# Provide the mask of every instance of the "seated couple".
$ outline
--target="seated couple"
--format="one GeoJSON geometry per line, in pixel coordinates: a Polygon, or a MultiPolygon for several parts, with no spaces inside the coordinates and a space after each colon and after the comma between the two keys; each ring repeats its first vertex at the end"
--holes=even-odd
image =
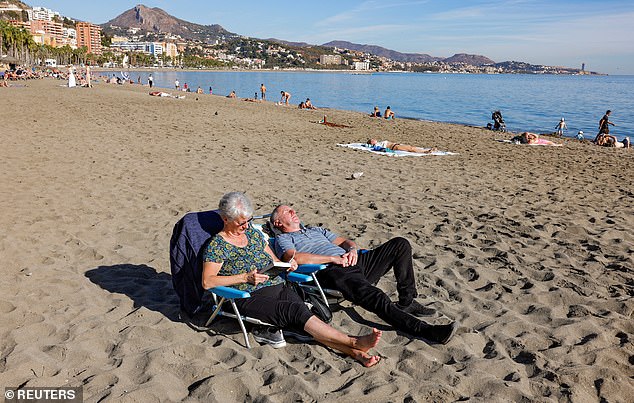
{"type": "MultiPolygon", "coordinates": [[[[395,115],[390,106],[387,106],[383,116],[386,119],[395,119],[395,115]]],[[[379,118],[381,117],[381,113],[378,107],[379,106],[375,106],[372,113],[370,115],[371,117],[375,117],[379,118]]]]}
{"type": "Polygon", "coordinates": [[[387,140],[378,141],[375,139],[368,139],[367,144],[371,146],[373,151],[404,151],[416,153],[432,153],[438,150],[435,148],[424,148],[413,146],[407,144],[397,143],[391,142],[387,140]]]}
{"type": "MultiPolygon", "coordinates": [[[[395,238],[369,252],[358,255],[355,243],[320,228],[302,229],[297,215],[290,207],[282,205],[275,208],[269,221],[283,233],[276,238],[276,247],[283,260],[291,262],[291,270],[295,270],[298,263],[326,263],[330,265],[316,275],[323,286],[341,291],[344,297],[370,311],[399,330],[435,342],[445,344],[451,339],[458,327],[457,322],[441,325],[430,325],[415,316],[432,314],[434,310],[420,305],[415,299],[417,295],[410,244],[404,238],[395,238]],[[392,268],[396,274],[399,303],[393,303],[385,293],[373,285],[392,268]]],[[[278,277],[271,278],[256,271],[278,259],[268,246],[260,232],[250,226],[253,210],[250,202],[243,193],[233,192],[223,196],[218,206],[224,223],[224,229],[211,239],[204,255],[203,274],[203,287],[230,286],[249,291],[252,298],[236,300],[238,307],[244,314],[293,331],[303,331],[311,335],[317,341],[352,357],[368,367],[378,363],[380,357],[369,355],[369,350],[377,345],[382,333],[376,329],[364,336],[346,335],[326,324],[310,312],[300,297],[278,277]]]]}
{"type": "Polygon", "coordinates": [[[538,134],[529,132],[524,132],[519,135],[512,138],[511,141],[516,142],[523,144],[541,145],[562,146],[562,144],[556,143],[546,139],[540,138],[538,134]]]}
{"type": "MultiPolygon", "coordinates": [[[[253,210],[252,204],[244,194],[237,192],[224,194],[219,203],[219,212],[224,224],[223,229],[210,239],[203,255],[203,265],[202,284],[205,289],[220,286],[227,286],[250,292],[252,297],[235,301],[241,313],[281,328],[308,333],[318,342],[352,357],[368,368],[379,362],[381,357],[369,354],[369,350],[378,345],[382,332],[376,329],[363,336],[355,336],[344,334],[325,323],[312,313],[292,287],[287,285],[281,277],[271,277],[258,271],[279,260],[269,247],[262,233],[251,226],[253,210]]],[[[285,343],[281,330],[260,329],[252,333],[256,341],[269,343],[274,347],[283,347],[285,343]]],[[[295,270],[298,264],[292,261],[290,270],[295,270]]]]}
{"type": "Polygon", "coordinates": [[[298,107],[300,109],[317,109],[312,103],[309,97],[308,99],[307,97],[306,101],[300,103],[298,107]]]}

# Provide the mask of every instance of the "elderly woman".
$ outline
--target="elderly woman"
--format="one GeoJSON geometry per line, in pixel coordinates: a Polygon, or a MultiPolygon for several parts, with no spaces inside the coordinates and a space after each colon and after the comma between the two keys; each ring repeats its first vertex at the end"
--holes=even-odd
{"type": "Polygon", "coordinates": [[[404,151],[416,153],[432,153],[438,150],[435,148],[423,148],[400,143],[396,143],[386,140],[378,141],[375,139],[369,139],[367,142],[368,145],[373,147],[373,150],[378,151],[404,151]]]}
{"type": "MultiPolygon", "coordinates": [[[[262,234],[251,226],[253,208],[247,197],[238,191],[223,195],[219,203],[219,213],[224,223],[223,230],[211,238],[203,258],[203,287],[206,289],[218,286],[228,286],[251,292],[251,298],[236,300],[237,306],[244,314],[272,324],[280,328],[288,327],[302,329],[319,342],[354,358],[367,367],[374,365],[379,362],[380,357],[368,355],[368,351],[377,345],[382,333],[375,328],[369,335],[359,336],[347,335],[333,328],[311,313],[302,300],[291,287],[286,286],[284,280],[278,276],[272,278],[258,271],[279,260],[269,247],[262,234]]],[[[269,342],[275,348],[275,337],[255,333],[254,338],[258,341],[269,342]]],[[[283,337],[277,337],[278,348],[283,346],[283,337]]],[[[290,270],[296,270],[297,264],[293,261],[290,270]]]]}

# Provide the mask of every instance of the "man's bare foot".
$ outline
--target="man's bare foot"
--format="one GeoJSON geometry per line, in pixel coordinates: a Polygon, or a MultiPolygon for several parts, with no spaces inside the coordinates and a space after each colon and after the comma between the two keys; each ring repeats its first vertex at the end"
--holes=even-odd
{"type": "Polygon", "coordinates": [[[353,341],[353,348],[354,348],[363,352],[366,352],[377,345],[382,335],[382,331],[373,328],[371,333],[367,335],[361,336],[352,337],[353,341]]]}

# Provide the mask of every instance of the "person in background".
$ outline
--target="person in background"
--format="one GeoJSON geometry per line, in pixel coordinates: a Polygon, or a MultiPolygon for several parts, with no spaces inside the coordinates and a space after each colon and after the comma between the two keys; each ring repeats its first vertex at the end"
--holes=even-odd
{"type": "Polygon", "coordinates": [[[260,89],[261,93],[261,97],[262,101],[265,101],[266,99],[266,87],[262,82],[260,89]]]}
{"type": "Polygon", "coordinates": [[[153,86],[153,78],[152,74],[149,74],[148,79],[148,84],[151,89],[153,86]]]}
{"type": "Polygon", "coordinates": [[[283,104],[288,105],[291,97],[291,95],[290,93],[285,91],[281,91],[281,96],[280,103],[283,104]]]}
{"type": "Polygon", "coordinates": [[[381,117],[381,113],[378,106],[375,106],[373,112],[369,115],[372,117],[380,118],[381,117]]]}
{"type": "Polygon", "coordinates": [[[390,120],[391,120],[395,119],[395,115],[393,111],[392,111],[390,106],[387,106],[387,107],[384,113],[384,118],[390,120]]]}
{"type": "Polygon", "coordinates": [[[564,133],[564,130],[567,129],[567,126],[565,122],[565,119],[562,117],[558,123],[556,127],[556,134],[560,137],[562,137],[564,133]]]}

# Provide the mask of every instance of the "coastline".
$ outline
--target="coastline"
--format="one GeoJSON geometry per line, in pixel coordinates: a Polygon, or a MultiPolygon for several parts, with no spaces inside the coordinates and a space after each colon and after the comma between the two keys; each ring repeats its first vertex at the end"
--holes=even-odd
{"type": "MultiPolygon", "coordinates": [[[[7,166],[2,178],[0,251],[6,256],[1,286],[3,383],[8,386],[84,386],[84,399],[94,401],[109,397],[131,400],[242,400],[258,396],[274,401],[305,400],[465,400],[623,400],[633,395],[634,281],[634,205],[632,201],[634,153],[561,139],[565,147],[528,147],[496,142],[511,136],[463,125],[403,119],[387,121],[356,112],[328,109],[328,120],[351,128],[333,128],[318,124],[323,112],[186,92],[186,99],[150,97],[148,86],[96,84],[93,89],[61,87],[64,81],[26,81],[27,87],[0,88],[3,122],[1,158],[7,166]],[[346,302],[334,315],[333,326],[357,335],[376,325],[385,332],[375,351],[384,358],[370,370],[319,345],[292,342],[280,351],[256,344],[248,351],[234,322],[216,323],[210,331],[197,332],[179,320],[178,301],[172,289],[167,247],[174,223],[186,212],[214,209],[221,194],[234,190],[246,191],[258,212],[268,213],[277,203],[292,203],[308,224],[321,224],[365,247],[374,247],[397,235],[411,242],[420,301],[463,325],[447,346],[431,345],[395,331],[376,317],[346,302]],[[362,142],[371,137],[451,151],[459,155],[391,158],[339,147],[337,143],[362,142]],[[350,179],[353,172],[365,172],[361,178],[350,179]]],[[[396,297],[395,280],[390,272],[377,285],[396,297]]]]}

